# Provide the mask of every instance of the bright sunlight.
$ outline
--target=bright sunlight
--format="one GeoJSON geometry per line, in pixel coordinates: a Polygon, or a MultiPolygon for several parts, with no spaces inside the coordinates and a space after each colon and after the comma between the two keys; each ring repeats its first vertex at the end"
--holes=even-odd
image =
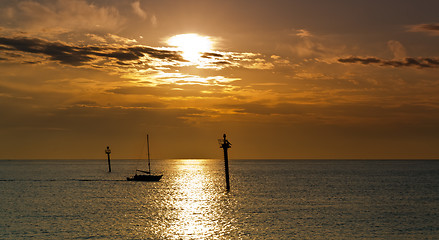
{"type": "Polygon", "coordinates": [[[213,43],[210,37],[205,36],[201,36],[197,34],[179,34],[181,35],[176,35],[168,39],[167,42],[170,45],[178,48],[178,50],[183,52],[182,55],[183,58],[193,63],[198,62],[201,56],[201,53],[206,52],[212,51],[212,47],[213,43]]]}

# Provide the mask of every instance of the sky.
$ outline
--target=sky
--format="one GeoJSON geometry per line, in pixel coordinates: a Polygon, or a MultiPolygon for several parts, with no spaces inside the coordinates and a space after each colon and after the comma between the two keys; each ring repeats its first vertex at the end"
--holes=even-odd
{"type": "Polygon", "coordinates": [[[237,0],[233,1],[189,0],[123,0],[0,0],[0,159],[105,159],[105,148],[110,145],[113,159],[144,158],[146,133],[150,136],[151,158],[222,158],[222,152],[217,141],[225,132],[231,144],[230,159],[436,159],[439,155],[439,21],[439,0],[410,1],[406,0],[369,1],[327,0],[237,0]]]}

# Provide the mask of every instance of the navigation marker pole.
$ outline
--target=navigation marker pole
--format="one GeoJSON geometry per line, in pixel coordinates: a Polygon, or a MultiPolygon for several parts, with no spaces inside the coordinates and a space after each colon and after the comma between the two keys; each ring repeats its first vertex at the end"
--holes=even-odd
{"type": "Polygon", "coordinates": [[[108,162],[109,172],[111,172],[111,169],[110,158],[111,151],[108,145],[107,148],[105,151],[106,155],[107,153],[108,158],[108,162]]]}
{"type": "Polygon", "coordinates": [[[231,144],[226,138],[226,134],[224,134],[223,137],[223,139],[219,139],[220,148],[223,148],[224,152],[225,171],[226,185],[227,192],[228,191],[230,191],[229,175],[228,158],[228,148],[231,148],[231,144]]]}

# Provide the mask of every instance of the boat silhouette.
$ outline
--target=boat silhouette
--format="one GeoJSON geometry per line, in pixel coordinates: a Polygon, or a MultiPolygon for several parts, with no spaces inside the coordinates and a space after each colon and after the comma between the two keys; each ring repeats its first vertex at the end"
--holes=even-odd
{"type": "Polygon", "coordinates": [[[148,171],[136,169],[136,174],[130,177],[127,177],[127,181],[160,181],[163,175],[161,174],[152,174],[151,171],[150,157],[149,144],[149,136],[147,133],[147,146],[148,166],[148,171]]]}

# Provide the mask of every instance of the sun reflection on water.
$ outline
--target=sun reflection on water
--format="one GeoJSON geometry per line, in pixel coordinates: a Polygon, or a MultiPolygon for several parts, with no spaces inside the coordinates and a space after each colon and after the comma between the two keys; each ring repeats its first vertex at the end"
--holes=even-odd
{"type": "Polygon", "coordinates": [[[168,203],[173,210],[170,214],[173,215],[165,237],[172,237],[179,236],[184,239],[202,239],[216,237],[226,234],[230,229],[230,222],[224,214],[228,207],[227,202],[227,197],[222,189],[218,189],[218,176],[212,173],[207,162],[212,160],[189,160],[179,160],[180,162],[175,165],[177,174],[173,180],[172,186],[173,194],[168,203]]]}

